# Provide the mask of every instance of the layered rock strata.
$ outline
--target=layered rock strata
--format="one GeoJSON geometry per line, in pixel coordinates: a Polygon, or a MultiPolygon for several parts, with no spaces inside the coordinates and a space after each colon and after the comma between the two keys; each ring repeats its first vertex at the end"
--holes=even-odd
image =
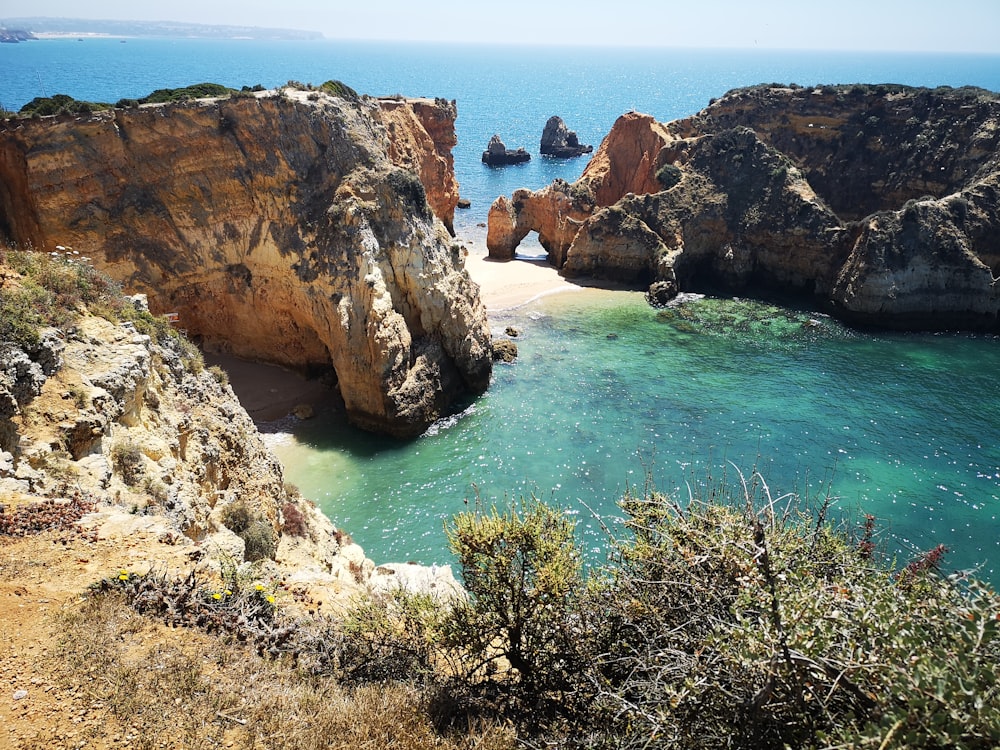
{"type": "Polygon", "coordinates": [[[0,126],[0,237],[45,250],[67,245],[81,251],[129,291],[146,293],[153,313],[175,313],[180,326],[207,348],[310,372],[334,370],[349,418],[360,427],[405,437],[417,434],[463,399],[486,389],[491,371],[491,349],[486,314],[476,286],[465,271],[463,251],[431,209],[449,223],[457,197],[449,149],[454,140],[454,104],[442,101],[383,102],[287,89],[253,96],[107,111],[84,117],[10,121],[0,126]]]}
{"type": "Polygon", "coordinates": [[[1000,105],[996,94],[974,89],[932,90],[893,86],[784,87],[771,85],[732,91],[693,117],[663,124],[636,112],[620,117],[576,184],[558,181],[537,192],[522,190],[496,200],[489,213],[488,244],[491,257],[509,260],[527,232],[536,231],[552,262],[568,275],[580,274],[644,284],[660,281],[681,291],[720,287],[745,294],[804,293],[850,322],[900,328],[997,328],[1000,311],[1000,105]]]}
{"type": "Polygon", "coordinates": [[[435,215],[442,220],[450,234],[454,237],[454,213],[459,201],[459,185],[455,176],[452,150],[457,143],[455,124],[457,113],[456,102],[442,99],[380,98],[379,103],[379,118],[387,129],[389,137],[389,156],[395,165],[409,169],[418,175],[425,190],[429,206],[435,215]]]}

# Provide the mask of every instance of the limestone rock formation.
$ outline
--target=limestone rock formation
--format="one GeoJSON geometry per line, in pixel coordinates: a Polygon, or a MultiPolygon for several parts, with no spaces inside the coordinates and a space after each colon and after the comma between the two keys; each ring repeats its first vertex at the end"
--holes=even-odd
{"type": "Polygon", "coordinates": [[[457,143],[455,124],[457,113],[456,103],[444,99],[380,98],[378,115],[389,132],[389,155],[395,165],[409,169],[418,175],[425,190],[428,203],[435,215],[443,221],[450,234],[454,237],[454,211],[459,202],[459,185],[455,176],[452,150],[457,143]]]}
{"type": "Polygon", "coordinates": [[[232,521],[236,507],[270,539],[270,565],[279,576],[293,569],[296,576],[357,590],[375,568],[317,508],[286,487],[280,466],[229,387],[201,366],[195,349],[177,336],[150,337],[128,322],[118,322],[84,312],[68,329],[46,329],[39,347],[27,347],[12,341],[0,341],[0,405],[0,499],[16,505],[42,499],[61,501],[83,497],[95,510],[83,523],[104,538],[127,538],[132,545],[145,533],[187,550],[187,560],[217,566],[221,552],[242,563],[249,543],[232,521]]]}
{"type": "Polygon", "coordinates": [[[530,155],[522,148],[512,150],[507,148],[498,134],[494,134],[491,139],[486,150],[482,153],[482,162],[490,166],[502,166],[526,162],[530,160],[530,155]]]}
{"type": "Polygon", "coordinates": [[[580,144],[577,133],[568,129],[563,120],[558,116],[552,116],[546,123],[540,140],[540,154],[558,158],[573,158],[593,151],[593,146],[580,144]]]}
{"type": "Polygon", "coordinates": [[[427,202],[448,222],[457,198],[448,150],[453,142],[454,104],[439,101],[378,103],[371,100],[287,89],[251,96],[106,111],[85,116],[13,120],[0,125],[0,239],[47,250],[61,244],[79,250],[131,292],[147,293],[153,313],[176,312],[178,324],[206,348],[308,372],[334,371],[349,419],[363,428],[405,437],[418,434],[465,396],[485,390],[492,367],[490,338],[484,305],[464,266],[464,256],[427,202]],[[413,170],[434,186],[430,191],[413,170]]]}
{"type": "Polygon", "coordinates": [[[932,90],[893,86],[833,86],[818,88],[762,86],[732,91],[693,117],[665,124],[635,112],[620,117],[576,183],[557,182],[537,192],[521,190],[491,206],[487,242],[491,258],[510,259],[526,233],[536,231],[552,262],[568,275],[583,274],[641,284],[663,281],[658,298],[667,290],[692,291],[709,284],[746,294],[797,293],[812,295],[818,304],[855,323],[904,328],[997,328],[1000,299],[1000,97],[977,89],[932,90]]]}

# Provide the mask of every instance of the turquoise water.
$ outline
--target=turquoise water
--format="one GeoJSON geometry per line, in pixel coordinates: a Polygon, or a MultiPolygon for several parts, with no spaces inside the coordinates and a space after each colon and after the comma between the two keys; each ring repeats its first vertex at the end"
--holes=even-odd
{"type": "MultiPolygon", "coordinates": [[[[704,300],[669,319],[632,293],[588,291],[551,297],[493,321],[494,328],[519,327],[521,356],[516,365],[497,367],[493,386],[461,416],[404,445],[359,433],[336,418],[303,423],[296,437],[277,442],[290,479],[313,497],[378,560],[445,561],[443,521],[469,504],[537,495],[576,513],[589,548],[602,542],[588,508],[613,515],[615,499],[630,485],[642,486],[648,472],[663,490],[733,471],[759,467],[776,493],[794,490],[811,499],[830,491],[843,513],[879,515],[887,547],[904,551],[948,544],[952,569],[981,564],[984,575],[1000,581],[1000,387],[1000,342],[993,336],[862,335],[813,315],[742,302],[704,300]]],[[[35,96],[65,93],[81,99],[115,101],[165,87],[213,80],[232,86],[340,79],[364,94],[444,97],[458,101],[456,173],[472,208],[455,216],[460,235],[480,237],[488,206],[496,196],[579,176],[587,161],[534,158],[527,164],[499,170],[483,166],[479,156],[493,133],[534,153],[547,117],[558,113],[585,143],[597,145],[619,115],[633,109],[667,120],[693,113],[732,87],[775,81],[804,84],[865,82],[1000,88],[1000,56],[518,47],[341,42],[268,42],[159,39],[85,39],[0,45],[0,106],[15,110],[35,96]]]]}
{"type": "Polygon", "coordinates": [[[534,494],[576,513],[587,547],[596,552],[604,540],[590,511],[613,518],[616,500],[629,486],[642,488],[648,473],[661,490],[684,488],[684,484],[759,469],[776,494],[793,491],[812,501],[829,491],[839,512],[857,519],[862,512],[878,515],[886,547],[902,554],[944,543],[954,550],[947,562],[954,569],[982,565],[981,574],[995,577],[1000,541],[1000,391],[994,383],[1000,357],[997,337],[944,335],[862,335],[821,316],[746,301],[704,299],[670,311],[653,310],[638,293],[585,291],[554,296],[494,319],[495,329],[513,325],[521,331],[517,364],[498,367],[491,390],[464,413],[411,443],[401,444],[360,434],[344,426],[305,423],[297,431],[298,442],[279,442],[276,452],[294,469],[290,477],[377,559],[445,561],[443,523],[475,501],[501,504],[534,494]]]}

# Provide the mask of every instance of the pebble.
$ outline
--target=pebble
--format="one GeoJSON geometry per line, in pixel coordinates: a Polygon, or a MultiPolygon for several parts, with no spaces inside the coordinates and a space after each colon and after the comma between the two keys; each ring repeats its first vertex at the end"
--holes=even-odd
{"type": "Polygon", "coordinates": [[[13,695],[13,700],[20,700],[24,699],[28,697],[28,691],[22,689],[16,691],[13,695]]]}

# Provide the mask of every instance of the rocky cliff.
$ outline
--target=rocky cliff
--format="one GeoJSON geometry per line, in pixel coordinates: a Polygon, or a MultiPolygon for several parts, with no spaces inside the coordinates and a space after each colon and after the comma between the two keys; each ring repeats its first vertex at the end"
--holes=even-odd
{"type": "Polygon", "coordinates": [[[107,111],[85,116],[13,120],[0,125],[0,237],[49,251],[60,245],[79,250],[131,292],[146,293],[153,313],[175,312],[181,327],[206,348],[309,372],[334,371],[350,420],[364,428],[402,436],[415,436],[464,397],[484,391],[492,371],[489,332],[478,289],[465,272],[463,253],[431,209],[448,223],[457,198],[449,151],[453,140],[454,104],[441,101],[379,103],[365,98],[286,89],[252,96],[107,111]],[[420,178],[435,184],[429,192],[420,178]]]}
{"type": "MultiPolygon", "coordinates": [[[[88,512],[82,522],[102,539],[126,539],[131,547],[144,537],[158,549],[164,545],[177,550],[176,562],[261,561],[276,576],[292,575],[343,590],[356,590],[370,578],[375,565],[313,505],[284,483],[282,470],[220,373],[203,368],[198,350],[163,324],[157,326],[143,309],[114,311],[114,303],[102,298],[100,317],[78,307],[69,311],[65,325],[43,329],[38,341],[19,341],[17,336],[0,335],[0,521],[27,503],[46,500],[76,517],[88,512]]],[[[21,290],[46,279],[28,281],[4,266],[0,257],[0,300],[8,314],[21,290]]],[[[67,278],[88,281],[93,277],[72,275],[67,278]]],[[[45,269],[50,280],[61,271],[45,269]]],[[[8,320],[2,332],[12,332],[8,320]]]]}
{"type": "Polygon", "coordinates": [[[565,272],[642,283],[664,281],[681,290],[720,287],[745,293],[803,292],[846,319],[858,323],[907,328],[997,328],[1000,309],[1000,123],[1000,101],[994,93],[970,89],[920,89],[897,86],[834,86],[807,88],[770,85],[732,91],[692,117],[665,124],[635,112],[620,117],[577,183],[557,182],[537,192],[523,190],[497,200],[490,209],[488,243],[491,257],[509,259],[527,232],[536,231],[552,262],[565,272]]]}
{"type": "Polygon", "coordinates": [[[409,169],[418,175],[425,190],[429,206],[436,216],[442,220],[450,234],[454,236],[454,212],[459,200],[459,185],[455,176],[452,150],[457,143],[455,124],[457,113],[456,102],[442,99],[413,99],[379,98],[379,117],[387,129],[389,137],[389,156],[395,165],[409,169]]]}

